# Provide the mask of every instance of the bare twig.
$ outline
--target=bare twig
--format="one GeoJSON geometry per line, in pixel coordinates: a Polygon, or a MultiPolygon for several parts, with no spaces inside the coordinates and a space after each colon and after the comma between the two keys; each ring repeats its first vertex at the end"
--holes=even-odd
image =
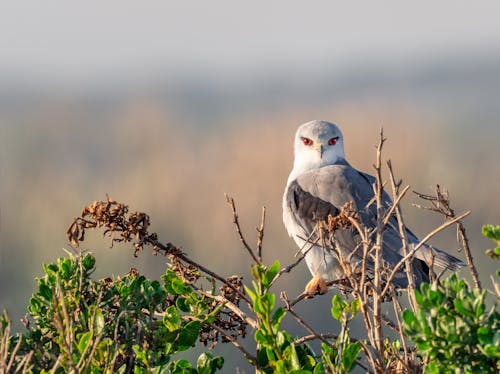
{"type": "Polygon", "coordinates": [[[402,322],[400,316],[402,314],[402,310],[401,305],[398,299],[397,298],[393,298],[392,302],[398,326],[399,333],[400,339],[403,349],[404,360],[403,361],[406,365],[409,361],[408,352],[408,348],[406,342],[405,336],[406,336],[404,332],[402,322]]]}
{"type": "Polygon", "coordinates": [[[239,237],[244,247],[255,262],[256,264],[260,264],[261,262],[257,256],[255,254],[253,250],[248,244],[245,239],[240,226],[235,204],[234,199],[225,194],[227,202],[231,208],[233,217],[233,222],[236,228],[239,237]]]}
{"type": "Polygon", "coordinates": [[[249,324],[252,328],[257,329],[259,326],[256,320],[250,317],[245,313],[237,306],[233,303],[220,295],[215,295],[209,292],[201,290],[200,288],[197,288],[197,292],[218,302],[222,304],[236,314],[243,320],[249,324]]]}
{"type": "Polygon", "coordinates": [[[280,297],[284,303],[285,305],[285,310],[291,314],[297,322],[307,330],[310,334],[314,336],[319,340],[323,342],[329,346],[333,348],[334,346],[324,337],[319,334],[306,322],[294,311],[290,302],[286,294],[286,292],[282,291],[280,295],[280,297]]]}
{"type": "Polygon", "coordinates": [[[377,365],[380,369],[383,364],[383,354],[384,350],[383,337],[383,332],[381,322],[381,305],[383,298],[381,291],[381,271],[383,250],[382,246],[383,240],[383,219],[382,194],[383,188],[382,184],[381,163],[381,156],[383,145],[386,140],[383,135],[383,131],[381,128],[380,133],[380,139],[377,148],[375,170],[376,182],[374,186],[374,194],[376,198],[377,218],[377,231],[375,247],[374,281],[373,304],[373,324],[375,345],[377,357],[377,365]]]}
{"type": "MultiPolygon", "coordinates": [[[[386,214],[383,224],[384,228],[388,223],[391,218],[392,218],[393,214],[399,205],[401,200],[406,194],[410,187],[409,185],[406,186],[400,194],[399,191],[393,178],[395,176],[391,175],[391,185],[393,189],[393,203],[390,208],[388,212],[386,214]]],[[[387,161],[388,164],[390,164],[390,161],[387,161]]],[[[393,173],[391,169],[390,174],[393,173]]]]}
{"type": "MultiPolygon", "coordinates": [[[[414,191],[415,194],[424,200],[430,202],[431,206],[427,207],[415,204],[414,205],[420,208],[433,211],[443,215],[448,219],[452,219],[456,217],[455,212],[450,203],[448,193],[447,191],[441,191],[440,185],[436,185],[436,196],[427,195],[414,191]]],[[[476,288],[481,288],[481,283],[479,279],[478,273],[473,260],[465,228],[460,220],[456,222],[458,239],[462,248],[464,251],[467,263],[471,273],[476,288]]]]}
{"type": "Polygon", "coordinates": [[[309,251],[317,244],[320,239],[319,237],[313,242],[309,242],[310,238],[306,239],[305,238],[306,242],[302,248],[297,252],[297,256],[300,252],[300,254],[297,260],[291,264],[281,269],[280,270],[276,279],[280,277],[284,272],[288,273],[294,268],[301,262],[302,262],[309,251]],[[301,250],[308,244],[310,244],[309,248],[306,249],[308,250],[303,251],[301,250]]]}
{"type": "Polygon", "coordinates": [[[53,295],[53,300],[55,313],[53,322],[61,337],[64,349],[69,360],[69,364],[71,368],[71,373],[76,373],[78,372],[74,362],[69,358],[73,358],[73,345],[74,341],[73,330],[73,322],[68,313],[64,296],[59,280],[56,280],[56,291],[53,295]]]}
{"type": "Polygon", "coordinates": [[[230,288],[235,292],[249,305],[251,305],[251,302],[244,293],[243,293],[221,276],[210,270],[204,266],[196,262],[183,254],[179,254],[178,257],[187,263],[193,265],[201,271],[213,278],[218,280],[230,288]]]}
{"type": "Polygon", "coordinates": [[[257,229],[258,234],[257,241],[257,256],[260,264],[261,262],[262,264],[262,250],[264,233],[266,214],[266,208],[262,206],[261,215],[261,221],[260,225],[257,229]]]}
{"type": "Polygon", "coordinates": [[[429,240],[435,235],[451,225],[459,221],[469,215],[471,211],[467,211],[462,214],[450,220],[445,222],[441,225],[432,231],[423,239],[405,256],[395,265],[387,281],[387,283],[382,293],[382,295],[386,294],[389,290],[390,282],[392,281],[399,270],[405,263],[409,259],[411,259],[420,248],[429,240]]]}
{"type": "Polygon", "coordinates": [[[245,358],[251,362],[253,366],[258,367],[258,362],[256,357],[248,352],[234,337],[227,334],[224,330],[219,327],[215,325],[211,326],[218,331],[222,335],[234,346],[241,351],[245,358]]]}
{"type": "MultiPolygon", "coordinates": [[[[292,344],[296,346],[304,343],[309,341],[318,340],[318,336],[322,338],[327,340],[330,339],[337,339],[339,335],[330,333],[326,334],[322,334],[318,333],[316,334],[306,335],[296,339],[292,344]]],[[[358,341],[355,339],[351,339],[351,341],[358,341]]]]}
{"type": "MultiPolygon", "coordinates": [[[[406,229],[399,201],[395,201],[393,205],[395,209],[396,216],[398,224],[398,228],[403,246],[403,256],[406,256],[409,252],[409,248],[407,236],[406,229]]],[[[414,278],[412,262],[409,257],[405,262],[405,271],[407,276],[408,284],[408,297],[411,309],[415,312],[416,302],[414,292],[414,278]]],[[[397,195],[399,189],[399,185],[396,181],[393,171],[392,164],[388,159],[387,164],[389,172],[393,194],[393,197],[397,195]]],[[[409,186],[407,186],[404,191],[408,190],[409,186]]]]}

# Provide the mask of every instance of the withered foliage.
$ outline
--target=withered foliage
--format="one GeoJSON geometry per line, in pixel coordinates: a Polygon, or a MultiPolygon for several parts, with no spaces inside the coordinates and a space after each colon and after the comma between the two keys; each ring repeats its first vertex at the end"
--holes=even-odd
{"type": "MultiPolygon", "coordinates": [[[[224,306],[227,301],[239,309],[240,300],[246,300],[241,276],[232,276],[226,279],[214,273],[203,266],[190,259],[176,246],[169,242],[165,244],[160,242],[156,233],[149,233],[150,219],[147,214],[139,212],[130,213],[127,205],[118,202],[107,196],[106,201],[96,201],[84,208],[80,217],[75,218],[67,231],[67,238],[74,247],[79,247],[80,243],[84,241],[86,230],[91,229],[104,229],[103,235],[111,238],[111,247],[115,243],[129,243],[133,245],[135,257],[149,245],[154,255],[161,254],[169,258],[168,266],[178,277],[195,289],[200,290],[204,296],[212,299],[208,301],[209,313],[215,312],[213,323],[203,323],[200,334],[200,340],[204,345],[233,341],[238,337],[246,336],[248,323],[231,309],[224,306]],[[207,280],[214,285],[218,285],[217,291],[207,292],[202,291],[201,278],[207,280]]],[[[175,305],[176,299],[166,301],[168,305],[175,305]]],[[[137,269],[132,269],[131,272],[137,273],[137,269]]]]}
{"type": "Polygon", "coordinates": [[[86,229],[104,228],[103,235],[107,235],[111,237],[111,247],[116,242],[133,243],[135,249],[134,256],[144,249],[145,244],[152,246],[154,255],[161,251],[163,255],[177,254],[181,253],[180,249],[170,243],[163,244],[158,242],[157,233],[149,233],[150,219],[147,214],[138,212],[129,213],[128,206],[117,202],[108,196],[106,201],[95,201],[83,209],[80,217],[76,218],[67,230],[67,235],[68,239],[73,246],[78,247],[80,242],[84,240],[86,229]]]}
{"type": "MultiPolygon", "coordinates": [[[[203,325],[200,334],[200,342],[206,346],[209,343],[215,344],[219,341],[224,343],[236,341],[238,337],[245,338],[247,334],[247,328],[248,324],[233,311],[228,309],[221,309],[218,314],[216,319],[212,325],[203,325]]],[[[240,292],[244,292],[242,277],[235,275],[227,278],[227,282],[233,285],[233,288],[223,285],[219,289],[220,295],[224,299],[230,302],[234,305],[239,308],[240,306],[241,297],[234,290],[234,288],[238,289],[240,292]]],[[[220,307],[220,302],[216,300],[213,300],[210,306],[211,311],[215,310],[220,307]]]]}
{"type": "MultiPolygon", "coordinates": [[[[451,206],[448,190],[441,190],[440,185],[436,185],[434,196],[420,193],[413,191],[417,196],[430,204],[429,206],[422,206],[414,203],[414,206],[437,213],[444,217],[447,220],[451,220],[456,218],[455,210],[451,206]]],[[[465,228],[462,222],[458,221],[456,225],[457,233],[457,238],[463,251],[464,251],[468,267],[469,267],[476,288],[481,288],[481,283],[479,279],[478,273],[474,263],[470,248],[468,239],[465,228]]]]}
{"type": "Polygon", "coordinates": [[[354,230],[353,224],[353,220],[358,222],[359,218],[359,214],[354,208],[353,202],[351,201],[342,206],[338,215],[334,216],[330,215],[328,216],[327,225],[328,232],[333,233],[338,229],[342,228],[344,229],[351,228],[354,230]]]}

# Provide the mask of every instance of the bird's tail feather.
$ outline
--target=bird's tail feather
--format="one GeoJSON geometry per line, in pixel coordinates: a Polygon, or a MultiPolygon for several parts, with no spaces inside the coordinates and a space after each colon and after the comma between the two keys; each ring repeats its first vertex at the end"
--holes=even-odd
{"type": "Polygon", "coordinates": [[[461,260],[447,253],[436,248],[433,248],[434,260],[434,264],[440,267],[453,271],[458,271],[462,267],[466,264],[461,260]]]}
{"type": "Polygon", "coordinates": [[[424,261],[428,265],[435,265],[441,268],[450,270],[451,271],[457,271],[466,264],[461,260],[437,248],[433,247],[429,245],[425,245],[416,252],[416,257],[424,261]]]}

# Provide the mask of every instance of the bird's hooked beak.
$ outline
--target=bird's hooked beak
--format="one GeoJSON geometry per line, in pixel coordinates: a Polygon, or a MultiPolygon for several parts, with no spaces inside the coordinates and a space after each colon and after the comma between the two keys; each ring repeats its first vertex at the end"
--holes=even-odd
{"type": "Polygon", "coordinates": [[[322,144],[320,143],[315,143],[313,146],[314,149],[319,152],[320,156],[321,160],[324,152],[324,148],[322,144]]]}

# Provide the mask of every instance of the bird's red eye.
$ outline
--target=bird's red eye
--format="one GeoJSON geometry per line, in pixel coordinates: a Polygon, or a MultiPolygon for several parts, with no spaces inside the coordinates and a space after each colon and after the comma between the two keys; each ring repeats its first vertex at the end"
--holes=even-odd
{"type": "Polygon", "coordinates": [[[331,138],[328,142],[329,145],[336,145],[338,138],[339,137],[333,137],[335,138],[331,138]]]}
{"type": "Polygon", "coordinates": [[[302,140],[304,144],[304,145],[308,146],[313,144],[311,143],[313,143],[311,139],[307,138],[303,137],[305,138],[302,138],[302,140]]]}

